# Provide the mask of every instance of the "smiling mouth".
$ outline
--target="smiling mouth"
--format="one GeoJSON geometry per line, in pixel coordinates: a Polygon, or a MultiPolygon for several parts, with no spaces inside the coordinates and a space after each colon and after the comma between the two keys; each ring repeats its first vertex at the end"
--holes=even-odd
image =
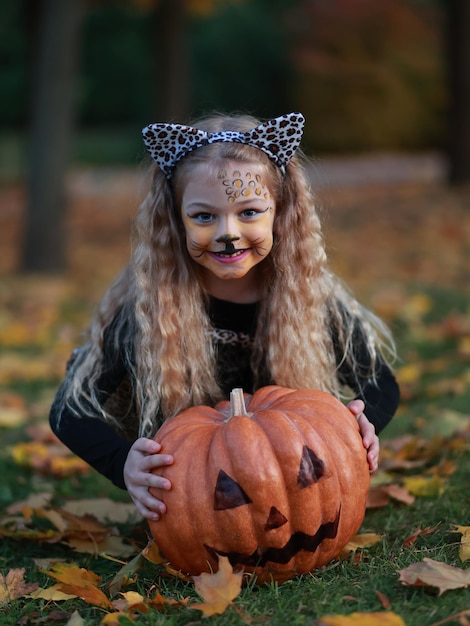
{"type": "Polygon", "coordinates": [[[238,250],[227,251],[213,252],[213,254],[222,258],[234,258],[242,255],[246,250],[247,249],[236,249],[238,250]]]}

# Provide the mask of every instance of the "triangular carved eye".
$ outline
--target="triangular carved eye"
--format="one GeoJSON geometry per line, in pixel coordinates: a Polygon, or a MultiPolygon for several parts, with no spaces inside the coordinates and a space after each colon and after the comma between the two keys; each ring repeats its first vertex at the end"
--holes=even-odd
{"type": "Polygon", "coordinates": [[[214,500],[214,510],[223,510],[235,508],[252,502],[239,484],[224,471],[220,469],[218,476],[215,489],[214,500]]]}
{"type": "Polygon", "coordinates": [[[317,482],[324,474],[325,470],[324,463],[315,453],[315,452],[306,446],[304,446],[302,453],[297,481],[301,489],[305,488],[310,485],[317,482]]]}
{"type": "Polygon", "coordinates": [[[274,530],[272,529],[278,528],[284,525],[288,520],[276,507],[272,506],[269,514],[268,519],[265,525],[265,531],[274,530]]]}

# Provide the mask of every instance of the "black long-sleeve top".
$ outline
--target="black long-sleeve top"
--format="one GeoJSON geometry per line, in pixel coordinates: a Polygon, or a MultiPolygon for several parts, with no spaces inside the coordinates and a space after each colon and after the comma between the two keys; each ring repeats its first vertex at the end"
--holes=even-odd
{"type": "MultiPolygon", "coordinates": [[[[120,434],[108,423],[97,417],[78,417],[67,405],[64,390],[65,380],[56,396],[50,412],[50,422],[52,430],[67,447],[119,487],[125,489],[123,474],[124,465],[133,440],[120,434]]],[[[253,392],[253,378],[250,366],[250,358],[257,317],[257,304],[238,304],[211,298],[209,311],[213,327],[213,339],[217,348],[218,383],[227,395],[235,386],[253,392]]],[[[376,367],[375,381],[357,377],[345,361],[338,364],[338,376],[340,383],[349,386],[357,396],[365,402],[365,413],[378,434],[393,417],[399,403],[399,388],[389,366],[379,356],[376,367]]],[[[112,341],[107,342],[105,335],[104,357],[105,365],[103,374],[98,382],[99,397],[104,405],[129,378],[129,372],[124,360],[112,341]]],[[[362,337],[359,333],[354,339],[355,356],[366,372],[369,368],[370,358],[362,337]]],[[[127,413],[132,415],[132,405],[127,399],[127,413]]],[[[260,386],[274,382],[266,378],[260,386]]],[[[72,365],[67,375],[71,375],[72,365]]]]}

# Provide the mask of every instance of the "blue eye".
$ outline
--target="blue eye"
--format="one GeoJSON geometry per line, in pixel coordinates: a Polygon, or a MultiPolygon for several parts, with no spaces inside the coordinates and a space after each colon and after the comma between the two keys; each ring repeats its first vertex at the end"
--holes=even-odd
{"type": "Polygon", "coordinates": [[[213,215],[209,213],[205,212],[201,212],[196,214],[190,217],[194,220],[201,223],[210,223],[213,219],[213,215]]]}

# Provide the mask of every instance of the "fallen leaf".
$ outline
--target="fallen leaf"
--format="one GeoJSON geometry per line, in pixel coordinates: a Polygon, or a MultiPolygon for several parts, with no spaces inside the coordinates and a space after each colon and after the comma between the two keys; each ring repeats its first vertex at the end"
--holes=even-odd
{"type": "Polygon", "coordinates": [[[199,576],[193,577],[196,590],[205,603],[193,604],[189,607],[195,609],[202,611],[206,617],[211,615],[223,613],[232,602],[239,594],[241,590],[242,580],[242,572],[235,573],[227,557],[219,557],[218,566],[218,571],[215,573],[203,573],[199,576]]]}
{"type": "Polygon", "coordinates": [[[355,551],[360,548],[369,547],[377,543],[382,541],[382,536],[377,534],[371,533],[362,533],[364,534],[355,535],[346,545],[343,549],[341,553],[342,556],[346,555],[353,551],[355,551]]]}
{"type": "Polygon", "coordinates": [[[47,601],[55,601],[53,602],[68,600],[68,599],[77,598],[77,595],[64,593],[61,589],[61,584],[59,583],[47,588],[38,588],[27,596],[28,597],[34,599],[43,599],[47,601]]]}
{"type": "Polygon", "coordinates": [[[439,595],[450,589],[465,588],[470,585],[470,570],[465,570],[448,565],[442,562],[427,558],[425,558],[421,562],[415,563],[400,571],[400,576],[399,581],[406,585],[435,587],[439,589],[439,595]]]}
{"type": "Polygon", "coordinates": [[[319,626],[407,626],[400,616],[392,612],[385,612],[362,613],[358,612],[346,616],[342,615],[337,615],[322,617],[315,622],[319,626]]]}
{"type": "Polygon", "coordinates": [[[62,509],[75,515],[82,515],[86,513],[92,515],[98,520],[102,522],[129,523],[138,523],[143,519],[137,510],[135,504],[129,503],[116,502],[108,498],[91,498],[87,499],[68,501],[62,508],[62,509]]]}
{"type": "Polygon", "coordinates": [[[420,476],[405,477],[404,483],[407,490],[414,495],[418,496],[433,497],[439,497],[444,491],[444,480],[440,477],[436,475],[430,477],[420,476]]]}
{"type": "Polygon", "coordinates": [[[150,540],[147,545],[142,551],[142,554],[146,559],[155,564],[164,564],[165,560],[160,551],[158,546],[154,540],[150,540]]]}
{"type": "Polygon", "coordinates": [[[131,578],[140,569],[145,558],[141,552],[119,570],[108,584],[108,591],[111,597],[113,597],[119,593],[123,586],[126,585],[131,578]]]}
{"type": "Polygon", "coordinates": [[[90,604],[110,609],[114,608],[107,596],[96,586],[101,582],[101,578],[93,572],[84,568],[80,568],[72,564],[62,563],[57,563],[52,566],[51,570],[42,570],[42,572],[55,579],[60,583],[60,590],[66,593],[77,596],[90,604]]]}
{"type": "Polygon", "coordinates": [[[451,531],[457,533],[462,533],[461,544],[459,550],[459,556],[461,561],[463,562],[470,558],[470,526],[460,526],[456,525],[455,530],[451,531]]]}
{"type": "Polygon", "coordinates": [[[29,517],[25,513],[25,511],[31,510],[31,511],[38,508],[42,508],[50,504],[53,494],[45,492],[41,493],[35,494],[30,494],[27,499],[13,503],[7,508],[7,513],[12,514],[23,513],[24,517],[29,517]]]}
{"type": "Polygon", "coordinates": [[[25,583],[24,578],[25,568],[18,568],[16,569],[11,569],[8,573],[5,579],[1,573],[0,576],[0,606],[1,606],[35,591],[38,587],[38,583],[25,583]]]}
{"type": "Polygon", "coordinates": [[[387,485],[383,485],[372,487],[369,491],[367,503],[367,508],[379,508],[388,505],[391,499],[395,500],[407,505],[411,505],[415,500],[415,498],[407,489],[396,484],[391,484],[387,485]]]}
{"type": "Polygon", "coordinates": [[[377,590],[376,589],[376,594],[381,604],[383,609],[387,610],[391,608],[391,602],[389,598],[383,593],[377,590]]]}
{"type": "Polygon", "coordinates": [[[395,484],[391,484],[384,487],[385,492],[393,499],[398,501],[404,504],[409,505],[413,504],[416,498],[405,488],[395,484]]]}
{"type": "Polygon", "coordinates": [[[419,526],[403,541],[403,545],[408,548],[411,548],[414,544],[419,536],[427,535],[432,533],[439,527],[440,523],[432,527],[427,527],[423,529],[419,526]]]}
{"type": "Polygon", "coordinates": [[[78,612],[79,611],[74,611],[74,612],[70,617],[70,618],[65,625],[66,626],[84,626],[85,622],[78,612]]]}

